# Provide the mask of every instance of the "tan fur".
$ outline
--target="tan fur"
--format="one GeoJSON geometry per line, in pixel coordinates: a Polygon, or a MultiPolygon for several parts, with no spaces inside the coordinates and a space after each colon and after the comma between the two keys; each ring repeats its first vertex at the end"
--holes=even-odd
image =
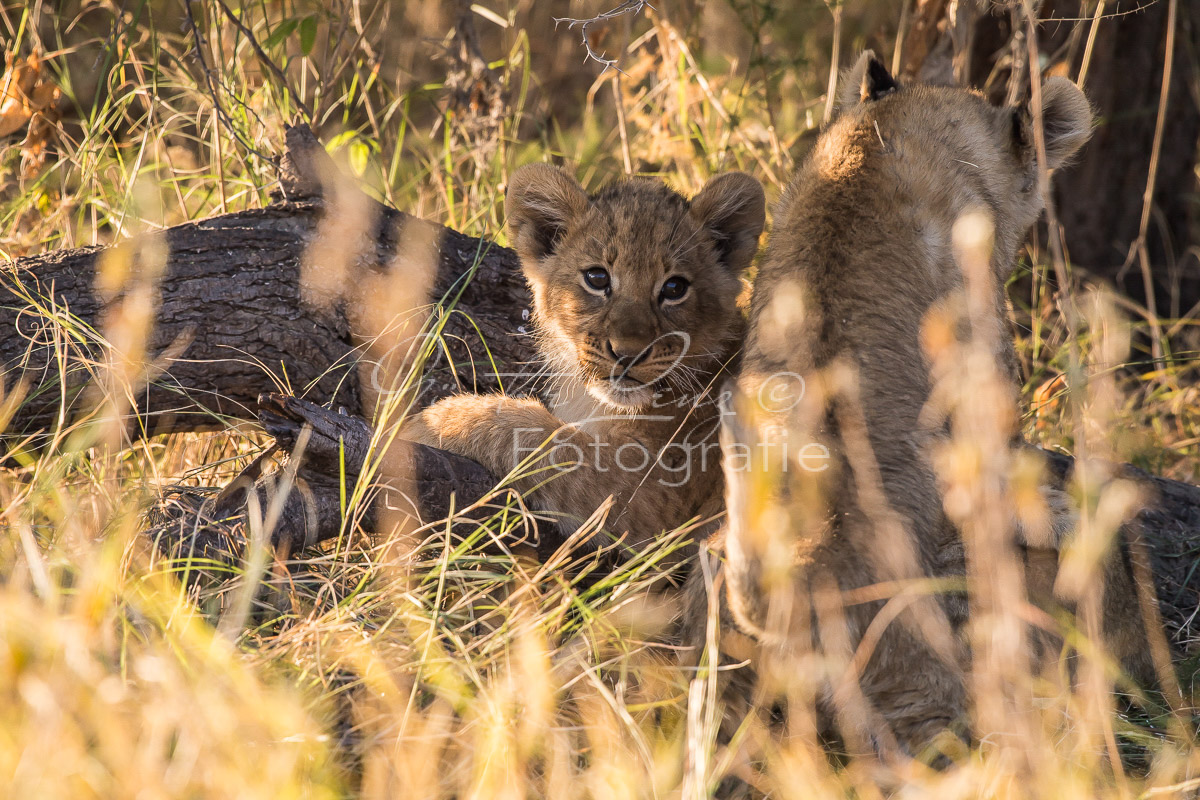
{"type": "MultiPolygon", "coordinates": [[[[828,647],[820,593],[829,583],[846,593],[888,580],[964,575],[961,535],[946,518],[931,455],[932,445],[946,438],[946,428],[922,415],[931,394],[931,376],[920,334],[926,315],[960,290],[964,279],[951,251],[951,227],[966,212],[983,212],[994,226],[993,275],[995,319],[1004,319],[1004,286],[1023,238],[1042,210],[1028,110],[992,107],[982,96],[967,90],[897,85],[868,52],[850,73],[839,114],[820,138],[785,194],[755,287],[740,390],[743,417],[731,431],[733,444],[754,446],[787,440],[792,454],[807,441],[820,442],[831,451],[830,470],[814,474],[777,462],[775,471],[729,471],[725,577],[731,611],[740,627],[782,654],[828,647]],[[779,374],[802,376],[804,389],[782,413],[757,408],[760,388],[779,374]],[[748,511],[764,482],[775,500],[768,518],[748,511]],[[780,558],[779,541],[787,541],[791,559],[780,558]]],[[[938,601],[918,602],[887,627],[859,675],[860,703],[853,687],[828,687],[827,705],[847,737],[884,754],[894,747],[915,755],[947,727],[966,718],[962,652],[954,635],[968,611],[962,595],[942,594],[938,601]]],[[[1059,167],[1090,135],[1091,112],[1081,92],[1066,80],[1052,78],[1043,88],[1049,168],[1059,167]]],[[[884,604],[871,602],[845,606],[845,635],[854,647],[884,604]]],[[[998,336],[997,362],[1016,381],[1016,361],[1009,336],[998,336]]]]}
{"type": "Polygon", "coordinates": [[[721,478],[716,399],[718,377],[731,363],[740,345],[744,322],[737,304],[742,274],[757,248],[765,214],[762,189],[754,179],[736,172],[714,178],[691,202],[660,183],[641,179],[619,183],[590,198],[569,174],[540,163],[515,172],[505,201],[510,233],[533,294],[535,334],[555,391],[548,405],[532,399],[466,395],[448,398],[423,411],[403,429],[408,438],[473,458],[529,496],[536,509],[562,518],[569,531],[591,516],[611,497],[614,501],[604,527],[634,548],[695,518],[713,516],[720,512],[721,478]],[[676,275],[690,282],[686,294],[675,302],[662,299],[663,282],[676,275]],[[584,271],[594,266],[607,270],[611,286],[601,293],[586,286],[584,271]]]}

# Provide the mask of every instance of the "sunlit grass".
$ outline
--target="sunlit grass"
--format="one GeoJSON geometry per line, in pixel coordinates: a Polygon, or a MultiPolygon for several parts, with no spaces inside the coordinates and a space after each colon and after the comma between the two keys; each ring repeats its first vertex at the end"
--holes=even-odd
{"type": "MultiPolygon", "coordinates": [[[[137,441],[64,428],[45,451],[8,460],[0,473],[0,794],[14,797],[695,797],[714,791],[736,756],[715,746],[717,664],[682,670],[669,622],[680,612],[678,594],[657,591],[681,541],[671,537],[615,568],[564,552],[542,564],[520,552],[497,552],[492,538],[521,521],[519,507],[452,537],[444,523],[421,530],[419,547],[404,553],[352,526],[336,545],[267,564],[264,587],[249,585],[242,564],[209,580],[187,582],[140,534],[144,512],[166,485],[222,486],[267,445],[264,436],[249,429],[137,441]]],[[[569,162],[590,189],[626,173],[655,174],[688,191],[721,169],[753,172],[776,197],[808,130],[821,123],[827,65],[759,60],[747,66],[698,55],[687,34],[654,13],[621,61],[622,73],[586,74],[587,100],[576,121],[560,124],[532,99],[548,77],[532,59],[548,26],[508,8],[497,61],[510,105],[493,148],[472,148],[439,101],[440,84],[391,73],[380,55],[392,31],[369,3],[245,3],[241,19],[287,80],[273,73],[215,0],[188,3],[206,37],[202,60],[195,57],[190,22],[175,3],[129,3],[120,15],[96,9],[51,23],[32,17],[34,4],[5,4],[5,52],[22,56],[39,47],[64,97],[62,132],[42,168],[23,174],[20,146],[0,150],[0,250],[10,258],[59,248],[111,243],[173,224],[269,203],[285,124],[302,115],[297,92],[331,152],[371,193],[400,209],[504,243],[502,201],[507,174],[518,165],[547,156],[569,162]],[[360,35],[353,14],[367,16],[360,35]]],[[[1200,363],[1181,327],[1168,369],[1150,373],[1099,359],[1089,329],[1064,324],[1038,261],[1011,291],[1026,376],[1024,433],[1033,441],[1074,451],[1084,426],[1058,377],[1072,372],[1072,347],[1118,387],[1105,426],[1112,455],[1179,479],[1200,481],[1200,363]]],[[[1053,681],[1032,675],[1040,713],[1026,723],[1043,746],[1018,785],[1010,764],[987,745],[944,774],[913,767],[909,796],[1167,797],[1187,791],[1200,751],[1171,737],[1164,708],[1154,696],[1100,709],[1053,681]],[[1126,761],[1107,763],[1109,730],[1126,761]]],[[[767,756],[763,774],[741,776],[784,798],[879,796],[867,772],[772,738],[751,719],[734,740],[767,756]]],[[[776,20],[766,4],[739,4],[737,21],[755,27],[776,20]]],[[[1149,330],[1135,309],[1125,309],[1138,348],[1149,330]]],[[[99,364],[128,385],[140,376],[99,364]]],[[[132,323],[125,336],[145,337],[144,325],[132,323]]]]}

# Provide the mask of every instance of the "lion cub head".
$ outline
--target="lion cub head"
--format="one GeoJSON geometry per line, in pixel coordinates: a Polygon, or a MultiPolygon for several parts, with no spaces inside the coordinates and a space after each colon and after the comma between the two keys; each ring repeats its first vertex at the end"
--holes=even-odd
{"type": "Polygon", "coordinates": [[[1002,281],[1010,274],[1018,248],[1046,205],[1039,179],[1039,155],[1044,152],[1045,166],[1052,171],[1065,165],[1091,137],[1092,110],[1081,89],[1065,78],[1053,76],[1040,85],[1042,130],[1040,146],[1037,140],[1030,100],[1016,105],[993,105],[979,91],[898,83],[871,51],[866,51],[844,76],[839,96],[839,119],[813,155],[818,162],[827,161],[834,170],[852,171],[859,165],[855,157],[867,151],[852,144],[855,132],[865,132],[868,145],[879,144],[885,160],[913,190],[910,197],[897,199],[918,202],[935,212],[972,205],[982,206],[992,216],[996,235],[996,266],[1002,281]]]}
{"type": "Polygon", "coordinates": [[[705,388],[713,372],[727,360],[739,341],[743,322],[737,304],[742,275],[756,250],[765,219],[764,191],[756,180],[742,173],[727,173],[713,179],[690,201],[661,183],[637,179],[614,185],[590,197],[573,177],[550,165],[532,164],[513,174],[505,200],[511,240],[519,255],[534,298],[534,320],[543,357],[557,369],[577,377],[593,397],[616,410],[635,411],[646,407],[659,393],[694,394],[705,388]]]}

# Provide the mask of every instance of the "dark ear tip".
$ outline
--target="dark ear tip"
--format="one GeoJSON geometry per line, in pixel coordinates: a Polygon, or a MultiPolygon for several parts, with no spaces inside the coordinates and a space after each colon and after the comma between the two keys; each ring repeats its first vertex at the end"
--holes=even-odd
{"type": "Polygon", "coordinates": [[[867,51],[867,73],[863,88],[863,99],[877,100],[899,89],[899,84],[893,77],[886,66],[874,55],[873,51],[867,51]]]}
{"type": "Polygon", "coordinates": [[[1011,131],[1014,143],[1018,148],[1025,148],[1032,145],[1029,135],[1030,119],[1030,113],[1027,105],[1023,105],[1010,110],[1011,131]]]}

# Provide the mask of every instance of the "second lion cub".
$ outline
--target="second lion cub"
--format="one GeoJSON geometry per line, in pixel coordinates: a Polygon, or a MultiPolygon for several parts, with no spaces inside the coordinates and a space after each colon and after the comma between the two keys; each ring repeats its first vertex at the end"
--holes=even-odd
{"type": "Polygon", "coordinates": [[[403,437],[472,458],[525,493],[540,511],[562,517],[566,531],[575,529],[611,497],[615,500],[604,526],[634,548],[697,517],[720,512],[722,489],[716,396],[718,380],[740,348],[744,326],[737,300],[766,219],[762,186],[747,174],[727,173],[714,178],[690,201],[657,181],[623,181],[590,197],[570,175],[549,165],[535,163],[513,174],[505,201],[509,230],[533,294],[535,334],[556,391],[548,403],[499,395],[459,395],[436,403],[405,424],[403,437]]]}
{"type": "MultiPolygon", "coordinates": [[[[809,441],[821,442],[832,454],[829,471],[813,473],[782,457],[769,469],[741,468],[730,459],[724,574],[730,611],[739,628],[765,647],[791,693],[809,692],[857,752],[915,755],[968,717],[968,699],[963,674],[968,659],[957,637],[969,612],[962,590],[930,596],[914,589],[884,612],[887,586],[916,586],[923,578],[961,585],[966,566],[963,536],[947,515],[934,456],[949,438],[949,428],[929,411],[935,383],[926,349],[924,321],[963,292],[964,276],[954,252],[955,225],[964,218],[980,219],[992,233],[986,313],[959,325],[963,329],[1005,318],[1004,286],[1024,237],[1043,209],[1038,170],[1062,166],[1090,137],[1092,114],[1083,93],[1067,80],[1054,77],[1041,86],[1045,160],[1040,162],[1029,107],[996,107],[971,90],[899,85],[869,51],[849,73],[839,115],[822,134],[785,193],[755,286],[740,386],[746,418],[729,421],[730,449],[791,439],[791,452],[809,441]],[[750,403],[778,375],[794,375],[792,397],[769,396],[773,404],[750,403]]],[[[1016,406],[1016,358],[1008,336],[994,336],[996,369],[1014,384],[995,404],[1016,406]]]]}

